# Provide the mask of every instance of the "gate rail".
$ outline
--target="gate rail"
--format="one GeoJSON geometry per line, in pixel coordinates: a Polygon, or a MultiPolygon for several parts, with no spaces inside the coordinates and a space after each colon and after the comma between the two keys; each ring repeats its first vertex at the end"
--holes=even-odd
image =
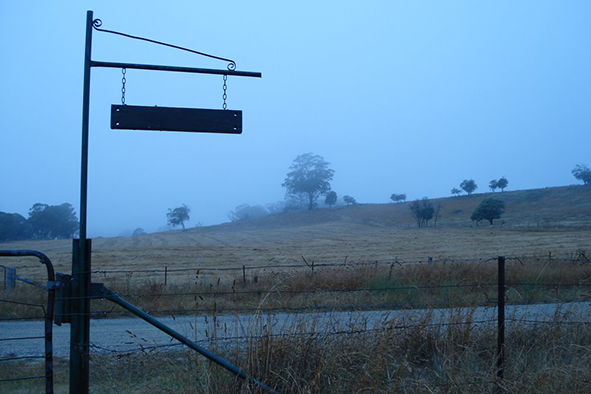
{"type": "Polygon", "coordinates": [[[53,334],[53,322],[54,308],[56,293],[56,288],[60,285],[55,280],[55,272],[51,260],[42,252],[34,250],[0,250],[0,257],[28,257],[30,256],[39,258],[39,261],[46,266],[48,279],[47,286],[48,296],[46,313],[45,314],[45,369],[46,393],[53,393],[53,348],[52,344],[53,334]]]}

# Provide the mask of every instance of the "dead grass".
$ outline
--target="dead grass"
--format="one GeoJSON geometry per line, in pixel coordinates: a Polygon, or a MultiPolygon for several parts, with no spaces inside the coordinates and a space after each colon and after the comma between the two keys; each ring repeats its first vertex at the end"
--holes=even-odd
{"type": "MultiPolygon", "coordinates": [[[[470,323],[472,314],[468,311],[447,316],[445,322],[466,323],[457,325],[448,325],[428,314],[413,321],[404,320],[405,329],[400,327],[401,321],[390,320],[373,327],[366,327],[363,322],[347,323],[349,334],[325,335],[317,321],[283,327],[283,336],[271,336],[265,329],[266,317],[262,316],[259,323],[250,327],[247,334],[257,339],[240,340],[222,347],[212,345],[216,352],[247,371],[260,380],[282,393],[485,393],[588,393],[591,387],[591,332],[588,325],[574,325],[560,319],[548,324],[517,323],[508,330],[505,379],[499,382],[496,377],[496,330],[470,323]]],[[[91,361],[91,393],[165,393],[169,392],[200,393],[260,393],[256,387],[236,380],[227,372],[190,351],[144,351],[131,353],[93,354],[91,361]]],[[[0,371],[0,378],[10,376],[16,368],[24,373],[36,373],[33,363],[15,362],[0,371]]],[[[24,393],[40,391],[37,383],[20,382],[4,386],[11,392],[24,393]]],[[[63,392],[67,383],[67,375],[61,373],[56,378],[57,392],[63,392]]],[[[57,370],[66,369],[65,362],[58,360],[57,370]]]]}
{"type": "MultiPolygon", "coordinates": [[[[436,261],[494,257],[501,255],[512,257],[551,256],[555,258],[566,258],[577,251],[588,249],[591,236],[591,188],[574,186],[500,193],[493,194],[507,203],[507,214],[493,226],[481,225],[477,226],[469,220],[470,214],[483,198],[491,197],[492,193],[433,200],[434,204],[442,203],[442,216],[435,228],[416,229],[406,204],[370,204],[274,215],[260,219],[128,238],[93,238],[92,270],[158,270],[161,272],[144,275],[162,279],[165,266],[170,270],[192,268],[201,269],[204,276],[207,268],[233,268],[240,269],[244,266],[266,266],[302,264],[301,255],[305,256],[308,262],[328,263],[427,259],[431,255],[436,261]]],[[[35,249],[46,253],[52,260],[58,272],[70,273],[72,244],[69,240],[55,241],[26,241],[1,244],[0,249],[35,249]]],[[[11,259],[2,259],[3,264],[17,268],[17,273],[38,280],[45,280],[45,269],[34,259],[11,259]]],[[[93,281],[102,281],[104,274],[93,274],[93,281]]],[[[176,274],[171,273],[172,283],[176,274]]]]}
{"type": "MultiPolygon", "coordinates": [[[[518,303],[588,300],[591,275],[588,252],[591,229],[589,188],[580,187],[496,194],[507,201],[507,215],[496,226],[472,226],[466,217],[485,195],[441,200],[444,210],[437,228],[415,229],[404,204],[365,205],[274,216],[262,221],[170,232],[135,238],[98,238],[93,241],[93,269],[107,272],[93,275],[93,282],[103,282],[142,308],[164,314],[206,312],[212,314],[262,306],[266,308],[378,308],[395,305],[407,308],[442,302],[471,305],[496,299],[496,287],[461,287],[467,285],[496,283],[496,255],[521,258],[507,262],[508,302],[518,303]],[[314,273],[302,262],[301,255],[310,263],[385,262],[435,258],[436,264],[381,264],[362,267],[326,268],[316,266],[314,273]],[[195,268],[189,271],[171,273],[164,287],[163,270],[195,268]],[[240,273],[241,266],[260,266],[259,271],[249,270],[246,282],[240,273]],[[283,269],[270,266],[300,264],[302,269],[283,269]],[[572,286],[539,287],[539,283],[576,284],[572,286]],[[238,268],[223,274],[206,268],[238,268]],[[492,261],[465,261],[475,257],[492,261]],[[148,268],[159,272],[137,273],[148,268]]],[[[346,330],[355,334],[323,335],[322,322],[306,321],[283,328],[283,336],[267,335],[264,316],[245,333],[254,339],[227,344],[211,343],[213,349],[279,391],[287,393],[415,393],[475,393],[498,392],[533,393],[586,393],[591,391],[591,333],[588,325],[570,324],[557,316],[552,324],[514,324],[507,334],[507,368],[504,382],[496,381],[496,331],[473,324],[442,325],[429,314],[414,322],[404,321],[408,329],[398,329],[399,322],[389,321],[369,332],[363,322],[347,323],[346,330]]],[[[188,351],[92,354],[91,385],[93,393],[118,393],[123,392],[252,393],[258,390],[234,380],[228,373],[188,351]]],[[[0,245],[1,249],[36,249],[45,252],[53,261],[57,271],[67,273],[71,267],[71,241],[33,241],[0,245]]],[[[9,259],[2,262],[17,269],[17,273],[43,283],[46,269],[34,259],[9,259]]],[[[45,305],[44,292],[37,293],[22,283],[14,292],[1,298],[45,305]]],[[[2,302],[0,317],[37,316],[39,308],[2,302]]],[[[0,379],[17,370],[32,374],[35,363],[9,362],[0,367],[0,379]]],[[[42,391],[33,382],[2,385],[0,391],[23,393],[42,391]]],[[[57,374],[57,391],[66,392],[67,374],[57,374]]],[[[449,316],[457,322],[470,322],[471,314],[449,316]]],[[[56,370],[67,371],[64,360],[59,360],[56,370]]],[[[104,309],[103,303],[93,302],[95,310],[104,309]]],[[[209,332],[212,338],[216,337],[215,326],[209,332]]]]}
{"type": "MultiPolygon", "coordinates": [[[[245,330],[242,339],[218,342],[215,338],[223,335],[214,317],[228,305],[253,305],[257,306],[333,304],[339,307],[351,303],[401,300],[411,306],[421,302],[457,299],[465,305],[482,298],[482,290],[443,288],[450,293],[438,293],[432,285],[494,282],[496,275],[496,260],[476,262],[390,265],[386,266],[318,267],[314,270],[261,274],[245,283],[193,277],[193,287],[212,294],[210,305],[205,297],[188,296],[187,308],[202,307],[201,303],[211,306],[207,347],[282,393],[497,393],[587,393],[591,388],[591,324],[570,324],[567,316],[557,314],[551,323],[512,322],[508,329],[505,379],[499,382],[496,377],[496,327],[472,321],[473,309],[451,309],[444,315],[433,313],[391,318],[370,326],[363,320],[311,319],[305,315],[290,321],[271,334],[268,328],[273,322],[272,317],[261,313],[245,330]],[[401,297],[398,290],[384,290],[386,286],[404,287],[401,297]],[[255,290],[255,295],[237,293],[241,289],[255,290]],[[227,295],[213,294],[223,290],[230,290],[227,295]],[[370,289],[365,291],[343,292],[360,288],[370,289]]],[[[235,379],[227,372],[191,351],[144,348],[135,352],[93,353],[91,360],[91,391],[98,393],[159,393],[174,392],[197,393],[260,393],[255,386],[235,379]]],[[[515,285],[548,282],[588,284],[591,277],[591,266],[580,258],[569,261],[549,260],[508,261],[507,272],[515,285]]],[[[163,285],[159,282],[137,283],[133,282],[120,284],[152,295],[131,300],[159,309],[172,307],[163,285]]],[[[36,374],[43,370],[40,363],[10,362],[7,368],[0,369],[0,378],[13,376],[15,370],[28,374],[36,374]]],[[[39,382],[25,381],[1,386],[11,392],[26,393],[39,391],[39,382]]],[[[57,362],[56,392],[66,392],[68,368],[64,359],[57,362]]],[[[525,289],[518,298],[509,290],[509,301],[520,301],[530,290],[525,289]]]]}
{"type": "MultiPolygon", "coordinates": [[[[468,322],[464,325],[443,326],[430,315],[426,315],[413,323],[410,329],[395,329],[400,322],[388,321],[368,333],[358,332],[366,329],[362,321],[349,327],[351,334],[327,336],[308,332],[315,323],[307,322],[305,332],[296,324],[285,328],[284,337],[265,335],[264,324],[251,328],[250,334],[261,338],[247,342],[246,347],[241,342],[218,351],[259,379],[282,393],[341,393],[345,392],[402,393],[426,392],[441,393],[477,393],[494,392],[500,387],[500,392],[539,393],[585,393],[591,389],[591,333],[587,326],[572,326],[556,320],[552,326],[515,325],[508,333],[505,381],[499,382],[496,378],[496,330],[480,328],[469,323],[471,318],[470,312],[452,314],[450,322],[468,322]]],[[[160,392],[173,381],[176,388],[189,393],[246,393],[261,392],[256,387],[236,382],[227,372],[191,353],[181,352],[177,354],[159,354],[163,359],[145,358],[147,369],[169,371],[168,367],[182,365],[173,376],[152,375],[142,388],[148,392],[160,392]]],[[[144,381],[140,375],[132,381],[144,381]]]]}
{"type": "MultiPolygon", "coordinates": [[[[135,275],[111,275],[103,279],[105,285],[139,307],[156,315],[175,315],[197,313],[219,313],[248,312],[259,307],[264,299],[264,308],[303,311],[313,309],[336,310],[365,309],[393,309],[424,308],[433,305],[446,306],[450,304],[474,305],[492,303],[496,301],[497,264],[496,259],[481,261],[395,264],[377,264],[342,266],[315,266],[314,271],[307,267],[303,269],[280,269],[251,271],[245,278],[240,274],[233,277],[228,275],[218,276],[187,272],[184,277],[178,276],[165,287],[161,279],[135,275]]],[[[591,265],[579,253],[568,260],[528,258],[508,260],[506,271],[508,287],[507,298],[509,303],[565,302],[589,299],[591,295],[591,265]]],[[[43,317],[47,292],[19,282],[15,291],[3,296],[0,305],[0,317],[43,317]],[[31,305],[18,304],[24,300],[31,305]]],[[[93,301],[92,308],[96,317],[117,317],[124,313],[122,309],[105,302],[93,301]]]]}
{"type": "MultiPolygon", "coordinates": [[[[352,310],[409,309],[418,308],[481,305],[495,305],[497,295],[497,260],[493,259],[488,261],[426,263],[325,267],[315,267],[315,269],[253,272],[245,281],[242,275],[236,277],[188,275],[185,282],[178,280],[166,287],[160,281],[154,280],[145,281],[120,277],[105,284],[134,304],[154,315],[167,315],[225,313],[250,313],[261,308],[275,311],[352,310]]],[[[555,303],[586,300],[591,297],[591,265],[584,260],[574,258],[570,260],[545,259],[509,260],[506,267],[507,285],[507,302],[511,304],[555,303]]],[[[104,301],[93,301],[92,306],[98,317],[117,317],[126,312],[104,301]]]]}

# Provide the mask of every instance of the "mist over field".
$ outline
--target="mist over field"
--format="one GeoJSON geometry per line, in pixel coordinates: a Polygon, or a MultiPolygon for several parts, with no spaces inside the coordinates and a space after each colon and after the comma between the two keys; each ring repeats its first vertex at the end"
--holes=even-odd
{"type": "MultiPolygon", "coordinates": [[[[427,3],[423,2],[313,2],[281,3],[232,1],[208,4],[189,1],[147,5],[143,2],[91,1],[81,3],[70,0],[61,2],[1,2],[0,7],[0,45],[2,52],[0,94],[2,142],[0,211],[26,216],[35,203],[54,205],[70,202],[79,215],[82,94],[85,16],[90,8],[105,28],[172,43],[235,60],[238,70],[262,72],[262,79],[228,77],[228,108],[243,110],[243,134],[226,135],[110,130],[110,104],[121,104],[121,69],[93,69],[91,81],[88,228],[90,237],[130,235],[138,226],[149,232],[167,229],[167,210],[185,204],[192,209],[188,227],[229,222],[228,213],[243,204],[264,205],[284,200],[286,190],[281,186],[295,157],[310,152],[322,156],[335,172],[331,186],[340,198],[348,194],[361,203],[388,203],[393,193],[405,193],[408,200],[445,197],[465,179],[474,179],[479,188],[474,193],[487,192],[490,180],[507,177],[510,191],[577,184],[570,171],[578,164],[590,164],[591,54],[584,49],[591,32],[589,2],[582,0],[557,3],[552,1],[427,3]]],[[[223,77],[130,70],[126,74],[126,104],[135,105],[222,109],[223,77]]],[[[94,31],[92,57],[96,60],[225,69],[226,63],[94,31]]]]}

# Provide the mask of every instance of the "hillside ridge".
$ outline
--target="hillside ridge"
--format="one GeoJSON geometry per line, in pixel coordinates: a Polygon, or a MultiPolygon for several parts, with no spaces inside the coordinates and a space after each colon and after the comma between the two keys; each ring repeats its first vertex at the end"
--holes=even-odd
{"type": "MultiPolygon", "coordinates": [[[[281,249],[300,248],[306,250],[314,243],[321,243],[328,239],[340,245],[339,240],[353,238],[365,245],[396,233],[399,239],[401,231],[417,228],[410,212],[410,201],[402,203],[362,204],[282,213],[237,222],[156,233],[135,237],[115,237],[109,238],[97,237],[93,239],[93,250],[133,250],[134,259],[147,259],[146,255],[138,258],[137,251],[143,249],[156,249],[167,250],[163,254],[177,253],[186,254],[178,248],[210,248],[214,256],[222,249],[242,248],[246,246],[268,244],[281,249]]],[[[478,194],[443,198],[429,199],[434,206],[441,204],[441,216],[435,228],[433,219],[429,224],[429,229],[421,229],[417,236],[433,236],[435,230],[441,236],[449,231],[449,237],[456,237],[457,231],[494,229],[506,232],[510,231],[529,232],[534,231],[559,232],[591,229],[591,187],[582,185],[478,194]],[[470,215],[482,200],[491,197],[500,199],[506,202],[506,213],[491,226],[486,221],[479,224],[470,221],[470,215]]],[[[30,240],[5,243],[0,249],[34,249],[60,254],[64,264],[70,264],[71,240],[30,240]]]]}
{"type": "MultiPolygon", "coordinates": [[[[477,225],[470,221],[470,215],[482,200],[489,198],[496,198],[506,202],[506,213],[494,224],[508,227],[557,226],[591,226],[591,187],[580,185],[568,186],[477,194],[429,199],[433,206],[441,205],[440,217],[437,222],[437,227],[468,227],[477,225]]],[[[249,219],[200,228],[195,228],[187,230],[200,232],[205,231],[233,231],[311,226],[331,223],[402,227],[415,226],[409,207],[411,200],[403,203],[373,203],[334,207],[274,214],[259,218],[249,219]]],[[[432,219],[428,225],[435,225],[432,219]]],[[[480,226],[488,225],[482,222],[480,226]]]]}

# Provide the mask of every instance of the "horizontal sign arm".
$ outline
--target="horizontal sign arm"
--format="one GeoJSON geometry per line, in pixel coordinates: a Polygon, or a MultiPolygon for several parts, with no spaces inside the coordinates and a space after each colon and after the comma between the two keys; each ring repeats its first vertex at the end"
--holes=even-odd
{"type": "Polygon", "coordinates": [[[237,76],[261,78],[263,73],[257,72],[241,71],[197,68],[176,66],[154,65],[111,62],[91,61],[91,67],[117,68],[136,69],[144,70],[165,71],[191,73],[209,74],[222,75],[237,76]]]}

